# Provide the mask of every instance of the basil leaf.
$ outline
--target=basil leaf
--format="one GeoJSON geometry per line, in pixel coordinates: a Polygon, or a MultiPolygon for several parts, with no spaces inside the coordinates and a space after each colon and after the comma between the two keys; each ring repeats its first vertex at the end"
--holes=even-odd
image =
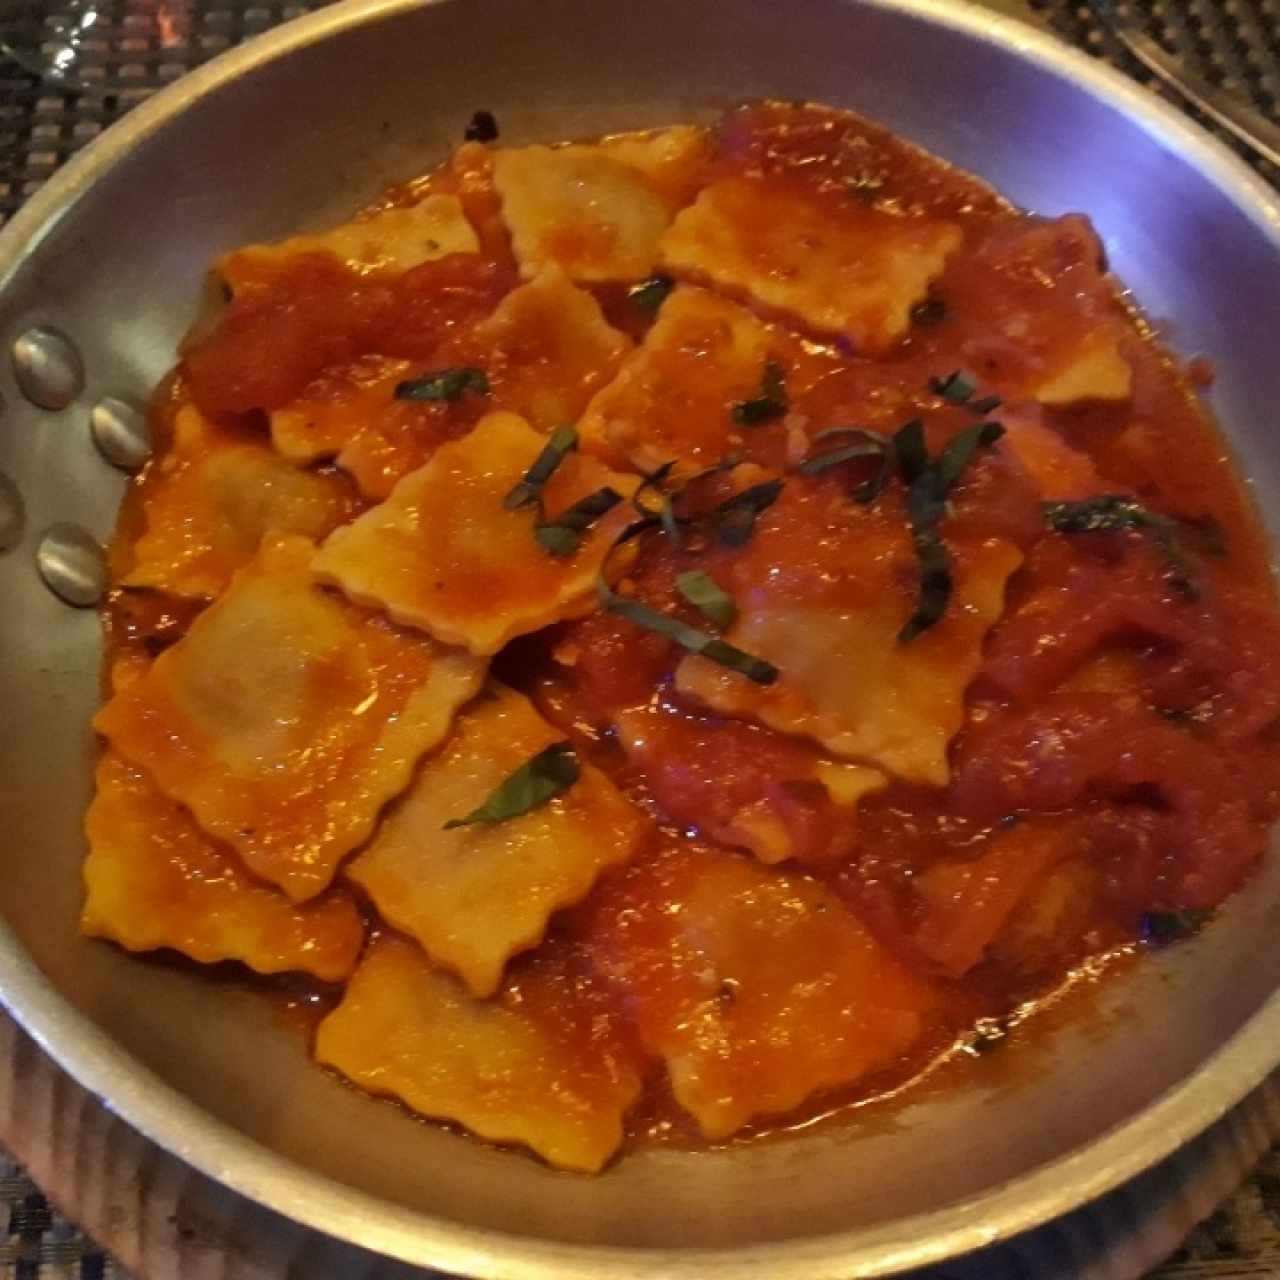
{"type": "Polygon", "coordinates": [[[924,433],[924,424],[922,419],[914,418],[905,423],[892,437],[900,473],[904,482],[909,486],[927,469],[929,462],[924,433]]]}
{"type": "Polygon", "coordinates": [[[700,571],[689,571],[679,574],[676,580],[676,588],[682,596],[722,631],[731,626],[736,616],[736,607],[732,599],[707,573],[700,571]]]}
{"type": "Polygon", "coordinates": [[[576,552],[581,543],[581,537],[595,521],[622,502],[622,495],[611,487],[605,486],[578,500],[553,520],[540,522],[535,528],[535,537],[541,546],[554,556],[567,556],[576,552]]]}
{"type": "Polygon", "coordinates": [[[401,382],[396,386],[394,396],[399,399],[414,401],[457,401],[467,390],[479,394],[487,394],[491,388],[486,375],[481,369],[473,367],[454,367],[431,372],[415,379],[401,382]]]}
{"type": "Polygon", "coordinates": [[[1148,912],[1142,916],[1140,924],[1140,935],[1143,941],[1156,945],[1164,945],[1189,936],[1199,931],[1213,915],[1212,911],[1207,909],[1177,909],[1179,910],[1148,912]]]}
{"type": "Polygon", "coordinates": [[[564,425],[556,428],[520,482],[510,490],[503,500],[503,507],[508,510],[515,510],[541,500],[542,490],[569,452],[577,448],[578,441],[577,432],[572,425],[564,425]]]}
{"type": "Polygon", "coordinates": [[[1002,398],[994,394],[977,399],[972,399],[966,404],[969,410],[978,415],[984,415],[992,412],[1003,403],[1002,398]]]}
{"type": "Polygon", "coordinates": [[[674,280],[665,275],[657,274],[629,289],[627,295],[630,301],[644,312],[655,313],[676,286],[674,280]]]}
{"type": "Polygon", "coordinates": [[[720,639],[686,624],[675,618],[657,611],[636,600],[616,595],[602,580],[599,584],[600,599],[605,609],[645,629],[668,638],[690,652],[701,655],[741,674],[761,685],[770,685],[778,678],[778,669],[762,659],[752,656],[720,639]]]}
{"type": "Polygon", "coordinates": [[[734,404],[731,411],[732,421],[741,426],[756,426],[776,419],[784,415],[789,407],[785,384],[785,374],[781,365],[772,359],[765,363],[759,396],[734,404]]]}
{"type": "Polygon", "coordinates": [[[1006,434],[1004,428],[996,422],[985,422],[963,430],[950,439],[934,464],[935,490],[940,498],[945,499],[954,485],[979,449],[993,444],[1006,434]]]}
{"type": "Polygon", "coordinates": [[[935,394],[952,404],[959,405],[965,404],[971,397],[976,389],[976,384],[963,370],[957,370],[942,378],[930,378],[928,385],[935,394]]]}
{"type": "Polygon", "coordinates": [[[445,830],[481,823],[492,824],[525,814],[541,806],[573,785],[580,777],[580,765],[570,742],[564,741],[552,744],[532,757],[507,777],[480,806],[464,817],[449,820],[443,825],[445,830]]]}
{"type": "Polygon", "coordinates": [[[899,643],[908,643],[936,624],[944,615],[952,595],[951,558],[939,531],[949,493],[979,449],[992,445],[1005,433],[999,423],[980,423],[953,436],[936,459],[929,461],[921,422],[917,419],[905,425],[894,437],[903,479],[908,480],[907,507],[920,574],[917,606],[899,633],[899,643]]]}
{"type": "Polygon", "coordinates": [[[632,497],[632,504],[643,516],[657,516],[666,535],[676,547],[680,547],[681,539],[679,523],[674,511],[672,497],[661,488],[678,462],[673,459],[662,464],[651,472],[645,474],[632,497]],[[640,500],[642,492],[652,488],[658,496],[659,502],[656,508],[649,507],[640,500]]]}
{"type": "Polygon", "coordinates": [[[798,470],[804,474],[815,475],[844,462],[865,457],[880,457],[880,465],[873,477],[856,487],[852,495],[860,504],[870,502],[882,492],[898,464],[894,442],[883,436],[863,428],[836,427],[817,432],[811,441],[815,444],[828,439],[852,439],[855,443],[814,455],[801,464],[798,470]]]}
{"type": "Polygon", "coordinates": [[[920,573],[916,608],[896,637],[899,643],[908,643],[933,626],[943,617],[953,592],[950,555],[935,524],[929,523],[913,529],[912,536],[920,573]]]}
{"type": "Polygon", "coordinates": [[[1195,572],[1180,541],[1178,522],[1171,517],[1150,510],[1139,503],[1122,495],[1105,494],[1078,501],[1044,502],[1042,509],[1046,523],[1051,530],[1067,534],[1137,531],[1151,538],[1165,559],[1171,585],[1190,599],[1198,598],[1199,592],[1195,572]]]}
{"type": "Polygon", "coordinates": [[[464,132],[464,140],[485,143],[495,141],[499,136],[499,131],[496,119],[492,112],[481,109],[474,112],[464,132]]]}
{"type": "Polygon", "coordinates": [[[718,541],[725,545],[737,547],[744,545],[753,534],[757,517],[774,503],[782,491],[783,482],[780,478],[750,486],[717,505],[710,514],[710,520],[718,541]]]}

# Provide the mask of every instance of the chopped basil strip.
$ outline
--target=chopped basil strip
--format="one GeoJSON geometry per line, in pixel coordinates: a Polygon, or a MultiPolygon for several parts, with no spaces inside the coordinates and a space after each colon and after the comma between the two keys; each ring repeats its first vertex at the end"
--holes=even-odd
{"type": "Polygon", "coordinates": [[[661,488],[677,464],[676,460],[672,459],[662,464],[653,471],[646,474],[632,496],[632,505],[644,516],[657,518],[667,536],[677,547],[680,543],[680,533],[679,522],[674,512],[672,497],[661,488]],[[641,501],[641,494],[652,488],[658,497],[658,506],[653,509],[641,501]]]}
{"type": "Polygon", "coordinates": [[[535,537],[544,550],[555,556],[568,556],[576,552],[581,544],[582,536],[596,520],[622,502],[622,495],[608,485],[581,498],[553,520],[540,522],[535,528],[535,537]]]}
{"type": "Polygon", "coordinates": [[[781,365],[772,359],[765,363],[760,392],[757,397],[736,403],[732,408],[732,419],[737,425],[754,426],[775,420],[784,415],[789,407],[785,384],[785,374],[781,365]]]}
{"type": "Polygon", "coordinates": [[[660,274],[653,276],[629,289],[627,295],[631,302],[642,310],[653,313],[659,309],[675,286],[674,280],[667,276],[660,274]]]}
{"type": "Polygon", "coordinates": [[[722,544],[737,547],[744,545],[753,534],[757,517],[777,500],[783,488],[783,480],[775,479],[750,486],[722,502],[711,512],[710,519],[717,538],[722,544]]]}
{"type": "Polygon", "coordinates": [[[1179,909],[1144,913],[1140,925],[1140,933],[1143,941],[1156,945],[1163,945],[1189,936],[1199,931],[1212,915],[1212,911],[1205,909],[1179,909]]]}
{"type": "Polygon", "coordinates": [[[991,395],[977,399],[972,399],[967,402],[967,406],[974,414],[984,415],[992,412],[1001,406],[1003,402],[999,396],[991,395]]]}
{"type": "Polygon", "coordinates": [[[467,390],[479,394],[487,394],[490,389],[487,377],[482,370],[472,367],[457,367],[434,371],[415,379],[399,383],[395,390],[395,398],[414,401],[457,401],[467,390]]]}
{"type": "Polygon", "coordinates": [[[492,824],[525,814],[541,806],[573,785],[580,776],[579,762],[570,743],[563,741],[552,744],[532,757],[505,779],[480,806],[464,817],[452,819],[443,825],[446,830],[479,823],[492,824]]]}
{"type": "Polygon", "coordinates": [[[814,475],[851,460],[878,456],[881,462],[874,476],[857,487],[852,495],[857,502],[868,503],[882,492],[897,465],[896,449],[892,441],[881,435],[862,428],[835,427],[818,432],[812,439],[815,444],[825,440],[848,439],[855,442],[810,457],[797,468],[802,474],[814,475]]]}
{"type": "Polygon", "coordinates": [[[943,501],[979,449],[992,445],[1005,434],[1003,426],[994,422],[985,422],[963,430],[950,439],[934,464],[935,488],[943,501]]]}
{"type": "Polygon", "coordinates": [[[540,501],[543,488],[569,452],[577,447],[578,439],[576,429],[571,426],[561,426],[556,428],[543,448],[520,482],[510,490],[504,499],[503,505],[506,510],[515,510],[540,501]]]}
{"type": "Polygon", "coordinates": [[[1042,508],[1046,524],[1055,531],[1068,534],[1134,531],[1145,534],[1153,540],[1165,558],[1171,584],[1184,595],[1194,599],[1199,593],[1193,568],[1181,544],[1178,522],[1171,517],[1155,512],[1124,496],[1106,494],[1079,501],[1047,502],[1042,508]]]}
{"type": "Polygon", "coordinates": [[[916,608],[898,634],[899,643],[909,643],[938,622],[944,615],[953,591],[950,556],[936,525],[931,523],[913,529],[912,536],[919,566],[920,576],[916,608]]]}
{"type": "Polygon", "coordinates": [[[599,589],[602,604],[605,609],[645,629],[667,637],[685,649],[738,672],[758,684],[770,685],[778,678],[778,669],[769,663],[742,651],[715,636],[692,627],[671,616],[659,612],[636,600],[616,595],[602,580],[599,589]]]}
{"type": "Polygon", "coordinates": [[[965,404],[971,397],[976,389],[976,384],[963,370],[957,370],[942,378],[930,378],[928,387],[936,394],[950,403],[958,405],[965,404]]]}
{"type": "Polygon", "coordinates": [[[736,607],[732,599],[707,573],[700,571],[688,571],[677,576],[676,588],[682,596],[722,631],[728,628],[736,618],[736,607]]]}
{"type": "Polygon", "coordinates": [[[920,418],[908,420],[892,437],[900,473],[904,482],[909,486],[926,470],[929,462],[924,433],[924,423],[920,418]]]}
{"type": "Polygon", "coordinates": [[[921,423],[915,419],[900,430],[895,437],[903,479],[908,483],[907,506],[920,573],[920,582],[916,608],[899,633],[899,642],[907,644],[942,619],[953,593],[950,556],[939,530],[950,492],[978,450],[994,443],[1005,433],[1001,425],[991,422],[978,424],[953,436],[936,459],[929,461],[921,423]]]}
{"type": "Polygon", "coordinates": [[[949,311],[946,303],[940,296],[932,294],[911,307],[910,312],[910,319],[912,323],[923,326],[935,325],[947,318],[949,311]]]}
{"type": "Polygon", "coordinates": [[[487,110],[482,109],[475,111],[464,132],[464,140],[485,143],[495,141],[499,135],[499,129],[494,114],[487,110]]]}

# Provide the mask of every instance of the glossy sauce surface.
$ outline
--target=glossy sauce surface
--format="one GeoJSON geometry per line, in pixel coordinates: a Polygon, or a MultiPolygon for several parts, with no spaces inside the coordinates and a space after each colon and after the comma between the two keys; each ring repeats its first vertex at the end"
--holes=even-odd
{"type": "MultiPolygon", "coordinates": [[[[584,285],[620,338],[570,379],[546,378],[583,418],[583,447],[609,466],[644,474],[668,445],[682,463],[668,492],[685,536],[641,535],[613,589],[695,629],[709,624],[676,585],[687,572],[707,573],[737,606],[727,639],[748,649],[776,641],[782,681],[764,692],[736,676],[731,701],[716,699],[677,643],[616,613],[585,609],[508,643],[492,667],[647,817],[638,853],[552,919],[538,948],[511,961],[499,1000],[550,1026],[548,984],[600,1011],[596,1022],[565,1012],[559,1041],[537,1066],[567,1087],[606,1024],[620,1079],[645,1081],[625,1120],[630,1144],[740,1141],[856,1113],[950,1057],[928,1087],[961,1087],[1035,1038],[1035,1003],[1077,981],[1086,987],[1143,939],[1188,933],[1250,874],[1280,808],[1280,628],[1261,527],[1191,378],[1127,305],[1086,217],[1030,218],[982,185],[869,123],[823,108],[765,104],[729,113],[713,134],[686,192],[720,182],[756,271],[786,274],[775,226],[792,206],[831,213],[862,244],[945,226],[954,244],[899,335],[884,339],[887,312],[863,309],[845,333],[817,324],[700,269],[676,286],[709,321],[645,346],[661,316],[624,281],[584,285]],[[887,438],[917,417],[931,458],[987,417],[1005,431],[960,471],[939,524],[956,586],[950,613],[907,645],[896,638],[921,589],[908,488],[895,475],[867,502],[882,457],[873,452],[806,474],[824,429],[855,427],[887,438]],[[805,691],[848,707],[860,669],[903,691],[883,707],[854,707],[892,739],[920,688],[941,738],[928,763],[915,767],[919,733],[903,748],[857,746],[770,702],[805,659],[805,691]],[[1120,494],[1166,522],[1079,533],[1052,529],[1044,506],[1120,494]],[[751,426],[737,409],[759,391],[722,352],[739,307],[752,372],[771,360],[785,371],[786,406],[751,426]],[[771,477],[785,482],[739,545],[718,536],[716,509],[771,477]],[[954,369],[1000,403],[984,414],[938,390],[954,369]],[[1019,1031],[995,1056],[964,1051],[1002,1039],[1012,1017],[1019,1031]],[[1151,528],[1173,529],[1178,560],[1151,528]]],[[[443,169],[385,195],[382,209],[458,194],[482,246],[384,279],[317,254],[236,269],[236,294],[212,330],[195,342],[155,409],[162,452],[127,498],[111,560],[117,581],[128,573],[177,405],[193,403],[225,432],[262,443],[270,415],[292,405],[335,405],[340,430],[366,382],[447,367],[493,365],[489,395],[395,405],[379,417],[358,464],[320,451],[310,463],[344,488],[352,516],[537,381],[556,361],[554,343],[507,329],[498,345],[482,324],[520,279],[485,147],[467,143],[443,169]]],[[[152,659],[184,635],[204,603],[125,587],[113,593],[106,614],[109,664],[152,659]]],[[[1085,1018],[1087,998],[1062,1002],[1085,1018]]]]}

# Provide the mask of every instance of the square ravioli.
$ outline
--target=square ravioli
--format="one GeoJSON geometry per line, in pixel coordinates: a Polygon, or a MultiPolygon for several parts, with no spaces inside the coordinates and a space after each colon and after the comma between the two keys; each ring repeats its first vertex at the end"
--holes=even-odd
{"type": "Polygon", "coordinates": [[[351,894],[341,887],[301,906],[249,874],[229,848],[207,837],[182,806],[164,797],[143,773],[109,750],[98,764],[95,795],[85,823],[90,849],[82,870],[87,894],[80,922],[83,933],[113,941],[134,952],[168,947],[206,965],[234,959],[263,974],[299,971],[333,983],[352,973],[364,941],[364,922],[351,894]]]}
{"type": "Polygon", "coordinates": [[[608,324],[598,302],[590,293],[575,286],[561,268],[553,264],[503,299],[491,316],[477,325],[469,343],[471,362],[484,369],[491,383],[493,406],[520,414],[539,430],[549,430],[560,423],[576,421],[595,392],[610,380],[633,344],[628,337],[608,324]]]}
{"type": "Polygon", "coordinates": [[[485,663],[388,624],[315,587],[309,569],[315,546],[305,538],[270,536],[253,561],[236,575],[226,593],[197,618],[184,638],[158,657],[146,674],[122,687],[97,715],[94,725],[126,759],[145,770],[163,794],[188,806],[205,832],[231,845],[253,873],[283,889],[294,902],[313,898],[329,885],[341,860],[369,837],[383,805],[407,786],[418,759],[445,738],[455,710],[475,694],[484,679],[485,663]]]}
{"type": "Polygon", "coordinates": [[[1001,539],[950,539],[954,595],[941,621],[907,644],[897,638],[915,605],[919,574],[906,520],[889,492],[871,507],[838,500],[830,487],[795,479],[758,523],[754,537],[716,576],[739,604],[738,618],[725,635],[729,643],[774,664],[780,671],[775,683],[765,688],[699,655],[685,658],[676,671],[676,688],[722,714],[754,719],[778,731],[811,737],[838,757],[869,762],[905,780],[940,786],[949,780],[948,745],[964,721],[964,693],[978,671],[985,635],[1003,613],[1005,582],[1023,560],[1020,551],[1001,539]]]}
{"type": "Polygon", "coordinates": [[[632,345],[630,338],[609,325],[593,295],[573,285],[559,268],[553,266],[507,295],[489,316],[445,345],[430,367],[473,367],[484,372],[489,388],[485,395],[466,394],[455,401],[415,401],[396,397],[397,386],[429,372],[428,365],[376,355],[362,356],[317,378],[296,400],[271,414],[272,440],[283,454],[299,461],[335,456],[366,497],[386,499],[397,481],[424,463],[438,445],[466,433],[480,415],[496,408],[517,412],[542,431],[576,420],[596,390],[609,381],[632,345]]]}
{"type": "Polygon", "coordinates": [[[673,459],[695,464],[719,461],[742,437],[732,418],[733,405],[759,395],[763,374],[771,352],[770,329],[748,310],[702,289],[679,285],[667,299],[639,348],[625,361],[614,379],[593,397],[579,425],[584,445],[603,456],[628,461],[647,469],[673,459]]]}
{"type": "Polygon", "coordinates": [[[898,1059],[924,1036],[936,998],[928,984],[911,973],[869,933],[831,892],[809,877],[766,869],[749,859],[704,848],[668,852],[645,876],[625,874],[606,888],[590,927],[590,944],[597,963],[611,977],[634,1018],[644,1047],[665,1060],[675,1098],[711,1140],[727,1138],[754,1119],[789,1112],[818,1091],[851,1084],[898,1059]]]}
{"type": "Polygon", "coordinates": [[[522,1144],[558,1168],[583,1172],[598,1171],[623,1141],[622,1117],[641,1092],[640,1066],[615,1015],[564,953],[541,955],[491,1001],[476,1000],[454,977],[435,967],[415,943],[386,934],[371,944],[337,1009],[319,1025],[315,1047],[316,1059],[371,1092],[397,1098],[422,1115],[455,1121],[488,1141],[522,1144]]]}
{"type": "Polygon", "coordinates": [[[212,598],[225,589],[233,573],[251,560],[266,533],[300,533],[316,540],[353,517],[360,505],[348,482],[339,475],[308,472],[289,464],[264,444],[209,423],[194,406],[185,405],[174,416],[172,446],[147,473],[141,500],[144,530],[133,546],[133,566],[121,581],[127,586],[157,589],[176,596],[212,598]]]}
{"type": "Polygon", "coordinates": [[[733,177],[705,187],[693,204],[679,214],[660,242],[660,265],[677,277],[711,284],[786,316],[814,333],[844,336],[861,352],[882,352],[908,329],[911,307],[925,296],[929,283],[941,273],[947,258],[961,243],[963,233],[952,223],[916,217],[895,216],[869,207],[854,197],[826,193],[786,180],[733,177]]]}
{"type": "Polygon", "coordinates": [[[529,279],[553,262],[560,265],[574,281],[599,282],[638,280],[653,272],[659,240],[677,208],[691,196],[708,144],[703,130],[682,126],[648,135],[607,140],[598,144],[496,150],[493,154],[493,181],[502,201],[502,212],[522,274],[529,279]]]}
{"type": "Polygon", "coordinates": [[[509,958],[540,943],[552,913],[585,897],[602,870],[632,857],[648,824],[601,771],[583,762],[578,780],[550,803],[503,821],[445,829],[446,822],[474,811],[507,777],[563,735],[546,722],[523,695],[496,685],[462,713],[448,742],[424,763],[412,787],[385,819],[373,839],[345,871],[368,895],[386,921],[416,939],[436,962],[460,976],[474,995],[485,998],[497,990],[509,958]]]}
{"type": "MultiPolygon", "coordinates": [[[[446,644],[459,644],[480,655],[494,654],[514,637],[590,610],[594,603],[596,583],[613,542],[634,514],[624,501],[594,523],[573,555],[555,556],[544,550],[534,536],[536,513],[531,509],[508,510],[503,503],[548,442],[518,415],[500,412],[488,415],[465,438],[441,447],[428,463],[402,480],[388,499],[330,537],[315,556],[314,569],[319,579],[337,585],[355,601],[383,608],[397,622],[421,628],[446,644]]],[[[625,498],[634,493],[638,478],[610,471],[598,461],[573,450],[562,461],[544,488],[544,507],[550,520],[589,494],[609,486],[625,498]]]]}
{"type": "Polygon", "coordinates": [[[219,261],[219,275],[234,291],[265,264],[305,254],[330,253],[351,269],[362,273],[401,274],[425,262],[452,254],[478,254],[480,244],[457,195],[431,195],[413,206],[393,208],[352,220],[326,232],[296,236],[274,244],[253,244],[234,251],[219,261]]]}

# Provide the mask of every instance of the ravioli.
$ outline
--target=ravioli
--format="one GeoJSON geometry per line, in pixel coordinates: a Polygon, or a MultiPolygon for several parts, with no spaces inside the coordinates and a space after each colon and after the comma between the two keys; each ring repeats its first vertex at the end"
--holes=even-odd
{"type": "Polygon", "coordinates": [[[249,245],[225,256],[219,263],[219,273],[232,289],[239,287],[264,265],[305,254],[330,253],[359,273],[401,274],[425,262],[452,254],[478,254],[480,244],[457,195],[431,195],[411,207],[387,209],[367,217],[354,220],[322,233],[296,236],[278,243],[249,245]]]}
{"type": "Polygon", "coordinates": [[[942,272],[947,258],[962,242],[961,229],[946,221],[892,215],[872,208],[850,196],[835,196],[782,180],[733,177],[705,187],[693,204],[678,215],[659,245],[660,266],[678,277],[711,284],[790,318],[812,332],[846,337],[859,352],[882,352],[907,330],[912,306],[926,295],[929,283],[942,272]]]}
{"type": "Polygon", "coordinates": [[[340,476],[303,471],[283,460],[268,447],[214,426],[192,406],[183,406],[175,415],[173,444],[149,474],[143,500],[145,531],[134,545],[134,565],[122,580],[125,586],[159,589],[176,596],[213,598],[224,589],[234,572],[251,560],[266,533],[298,533],[317,539],[354,516],[359,505],[348,483],[340,476]]]}
{"type": "Polygon", "coordinates": [[[668,297],[640,347],[624,362],[616,377],[591,400],[579,424],[584,446],[605,456],[635,463],[647,469],[672,459],[697,464],[717,461],[742,439],[732,417],[733,404],[758,396],[771,347],[770,330],[747,309],[702,289],[680,285],[668,297]]]}
{"type": "Polygon", "coordinates": [[[690,196],[707,143],[703,130],[683,127],[610,143],[497,150],[493,154],[493,181],[502,201],[502,212],[522,274],[531,279],[550,263],[558,263],[575,282],[635,281],[652,273],[659,241],[678,205],[690,196]]]}
{"type": "Polygon", "coordinates": [[[186,805],[204,831],[232,846],[253,873],[283,889],[296,903],[314,897],[329,885],[340,861],[370,835],[382,806],[407,786],[417,759],[445,738],[455,710],[479,690],[486,664],[385,623],[315,588],[308,569],[315,547],[306,538],[270,536],[252,562],[235,576],[229,588],[144,675],[121,688],[94,719],[97,728],[126,759],[145,770],[163,794],[186,805]]]}
{"type": "Polygon", "coordinates": [[[676,672],[677,689],[721,713],[755,719],[779,731],[811,737],[839,757],[872,763],[905,780],[941,786],[948,781],[947,747],[964,719],[964,692],[979,668],[985,635],[1002,613],[1005,583],[1023,559],[1016,548],[999,538],[952,540],[954,594],[942,621],[909,643],[899,643],[898,634],[914,608],[918,572],[902,513],[893,511],[887,495],[870,508],[831,502],[829,491],[794,480],[758,526],[755,536],[726,571],[740,614],[725,636],[730,643],[777,666],[780,673],[774,685],[763,687],[701,656],[685,657],[676,672]]]}
{"type": "Polygon", "coordinates": [[[539,944],[552,913],[585,897],[602,870],[632,857],[645,830],[645,820],[598,768],[582,763],[580,779],[552,802],[509,820],[445,829],[446,822],[472,812],[515,770],[562,737],[520,693],[496,685],[460,715],[451,739],[424,764],[415,782],[345,873],[370,896],[384,919],[419,942],[434,961],[458,975],[474,995],[485,998],[497,990],[510,957],[539,944]]]}
{"type": "Polygon", "coordinates": [[[270,414],[271,441],[277,451],[289,460],[304,463],[336,457],[369,422],[393,403],[394,388],[411,375],[412,362],[372,353],[326,371],[311,383],[297,399],[270,414]]]}
{"type": "Polygon", "coordinates": [[[622,1142],[622,1117],[641,1090],[641,1074],[615,1015],[562,954],[538,957],[492,1001],[478,1001],[411,942],[389,933],[373,941],[337,1009],[319,1025],[315,1058],[371,1092],[396,1097],[423,1115],[456,1121],[488,1141],[524,1144],[557,1168],[597,1172],[622,1142]]]}
{"type": "Polygon", "coordinates": [[[820,884],[804,876],[764,869],[748,859],[703,848],[670,854],[652,870],[654,885],[630,892],[624,882],[602,903],[592,937],[598,962],[614,980],[637,1025],[643,1045],[665,1061],[676,1101],[693,1116],[705,1137],[724,1140],[755,1118],[786,1113],[820,1090],[849,1085],[897,1059],[924,1035],[935,998],[928,984],[912,975],[820,884]]]}
{"type": "Polygon", "coordinates": [[[236,960],[265,975],[296,970],[333,983],[352,973],[364,941],[364,923],[350,893],[339,888],[301,906],[249,875],[231,850],[206,836],[183,807],[163,797],[140,771],[109,750],[98,765],[96,794],[85,823],[90,847],[83,871],[87,895],[81,918],[81,931],[91,936],[107,938],[135,952],[169,947],[205,964],[236,960]]]}
{"type": "Polygon", "coordinates": [[[552,263],[532,280],[508,294],[489,318],[477,325],[471,342],[476,364],[485,369],[491,384],[493,405],[519,414],[540,430],[549,430],[562,423],[576,421],[595,391],[608,382],[632,346],[630,338],[610,326],[593,295],[574,286],[562,269],[552,263]]]}
{"type": "MultiPolygon", "coordinates": [[[[459,644],[480,655],[493,654],[514,637],[590,610],[594,603],[596,583],[611,545],[634,513],[624,501],[594,524],[575,553],[561,558],[547,553],[534,537],[536,516],[531,509],[507,510],[502,502],[539,454],[547,440],[515,414],[500,412],[488,415],[463,439],[441,447],[427,464],[403,479],[387,500],[329,538],[315,556],[314,571],[321,580],[339,586],[351,599],[384,609],[395,621],[427,631],[445,644],[459,644]]],[[[628,497],[639,483],[635,477],[612,472],[597,461],[573,451],[563,461],[543,490],[549,519],[605,485],[628,497]]]]}
{"type": "Polygon", "coordinates": [[[1132,384],[1132,370],[1120,351],[1116,333],[1108,324],[1089,332],[1048,375],[1031,383],[1028,389],[1031,395],[1042,404],[1064,405],[1086,400],[1121,401],[1128,399],[1132,384]]]}

